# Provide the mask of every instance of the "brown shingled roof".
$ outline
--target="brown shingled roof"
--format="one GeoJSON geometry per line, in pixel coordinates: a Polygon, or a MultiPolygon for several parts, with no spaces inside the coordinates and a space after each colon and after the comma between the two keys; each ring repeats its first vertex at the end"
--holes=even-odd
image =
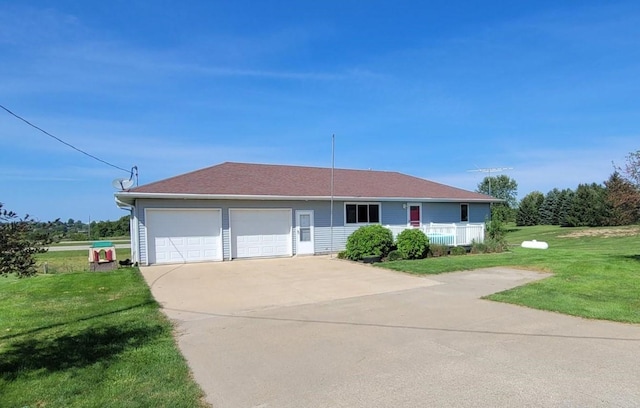
{"type": "MultiPolygon", "coordinates": [[[[221,164],[184,174],[131,189],[128,193],[167,194],[227,195],[254,196],[329,197],[331,193],[331,169],[327,168],[226,162],[221,164]]],[[[339,197],[402,198],[487,201],[495,199],[485,195],[456,188],[396,172],[361,170],[334,169],[334,196],[339,197]]]]}

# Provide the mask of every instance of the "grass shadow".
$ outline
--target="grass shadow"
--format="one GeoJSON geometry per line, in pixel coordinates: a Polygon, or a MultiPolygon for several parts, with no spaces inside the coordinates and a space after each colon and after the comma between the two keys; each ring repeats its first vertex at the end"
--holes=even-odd
{"type": "Polygon", "coordinates": [[[632,260],[639,261],[640,263],[640,255],[625,255],[624,258],[632,260]]]}
{"type": "Polygon", "coordinates": [[[110,315],[114,315],[122,312],[131,310],[151,304],[156,304],[156,300],[150,300],[145,302],[134,305],[127,307],[114,310],[98,314],[83,317],[75,319],[75,320],[57,323],[39,327],[24,331],[7,335],[0,336],[0,340],[10,339],[22,336],[28,334],[32,334],[57,327],[79,322],[85,321],[110,315]]]}
{"type": "Polygon", "coordinates": [[[29,339],[12,344],[8,349],[0,355],[0,378],[7,380],[13,380],[22,374],[32,371],[44,369],[51,372],[88,366],[97,362],[106,362],[127,349],[139,347],[161,335],[164,329],[158,325],[139,327],[129,327],[118,325],[112,325],[95,328],[90,328],[77,334],[60,336],[48,339],[29,339]]]}

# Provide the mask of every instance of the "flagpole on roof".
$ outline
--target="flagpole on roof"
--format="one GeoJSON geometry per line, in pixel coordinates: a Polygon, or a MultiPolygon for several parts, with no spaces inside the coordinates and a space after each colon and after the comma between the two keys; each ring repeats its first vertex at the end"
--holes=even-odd
{"type": "Polygon", "coordinates": [[[334,208],[333,210],[334,205],[333,200],[334,202],[334,176],[335,154],[335,133],[332,136],[332,143],[331,176],[331,180],[330,187],[331,191],[330,208],[330,258],[334,257],[333,256],[333,214],[334,208]]]}

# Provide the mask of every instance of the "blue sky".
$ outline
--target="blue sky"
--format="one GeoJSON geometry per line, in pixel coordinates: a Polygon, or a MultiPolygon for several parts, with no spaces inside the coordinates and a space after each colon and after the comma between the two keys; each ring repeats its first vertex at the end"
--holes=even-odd
{"type": "MultiPolygon", "coordinates": [[[[513,167],[506,174],[518,181],[520,198],[532,191],[576,187],[580,183],[603,182],[612,173],[612,161],[622,164],[627,153],[640,149],[640,2],[506,1],[238,1],[56,1],[0,2],[0,104],[77,147],[125,169],[137,164],[142,184],[227,161],[331,166],[331,134],[336,134],[335,167],[399,171],[474,191],[484,175],[467,170],[492,167],[513,167]]],[[[127,214],[114,205],[111,180],[128,175],[77,153],[0,110],[0,200],[9,209],[41,219],[114,219],[127,214]]]]}

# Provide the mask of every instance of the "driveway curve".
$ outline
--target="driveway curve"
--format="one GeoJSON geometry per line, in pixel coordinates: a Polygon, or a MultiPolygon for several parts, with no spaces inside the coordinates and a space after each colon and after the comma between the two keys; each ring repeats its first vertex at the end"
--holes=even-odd
{"type": "Polygon", "coordinates": [[[178,344],[213,407],[516,407],[640,407],[640,326],[589,320],[483,300],[479,297],[547,277],[537,272],[499,268],[418,277],[325,257],[294,258],[146,267],[141,270],[164,312],[177,324],[178,344]]]}

